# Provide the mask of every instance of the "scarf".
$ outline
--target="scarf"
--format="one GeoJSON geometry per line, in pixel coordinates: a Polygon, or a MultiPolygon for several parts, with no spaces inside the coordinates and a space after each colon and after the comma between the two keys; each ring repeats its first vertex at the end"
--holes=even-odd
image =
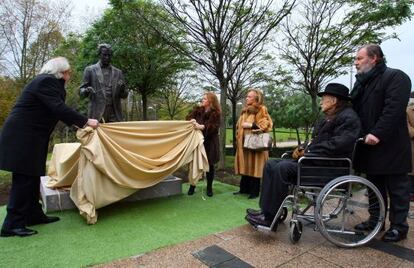
{"type": "Polygon", "coordinates": [[[360,97],[363,92],[364,87],[373,79],[379,75],[380,75],[385,72],[385,71],[387,67],[385,63],[379,63],[374,66],[371,70],[365,73],[359,73],[355,75],[356,79],[354,86],[350,95],[351,95],[351,99],[354,100],[360,97]]]}
{"type": "Polygon", "coordinates": [[[254,103],[254,104],[246,106],[243,108],[241,114],[245,113],[250,114],[257,114],[259,110],[261,105],[260,105],[256,103],[254,103]]]}

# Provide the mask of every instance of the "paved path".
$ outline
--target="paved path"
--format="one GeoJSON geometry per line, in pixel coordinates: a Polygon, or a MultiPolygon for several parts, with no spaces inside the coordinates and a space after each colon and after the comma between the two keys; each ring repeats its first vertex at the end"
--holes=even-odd
{"type": "MultiPolygon", "coordinates": [[[[209,247],[218,248],[235,257],[240,263],[236,265],[218,266],[213,267],[320,267],[389,267],[414,268],[414,260],[412,260],[414,249],[414,219],[409,219],[410,229],[407,239],[398,243],[385,243],[378,240],[370,246],[353,249],[347,249],[339,248],[326,241],[320,234],[309,227],[305,227],[300,242],[292,245],[288,237],[288,220],[279,226],[278,231],[271,236],[257,232],[247,224],[228,231],[207,236],[197,240],[163,248],[138,256],[121,260],[108,264],[97,266],[106,268],[119,267],[152,267],[156,268],[163,267],[208,267],[192,255],[209,247]]],[[[414,211],[414,203],[411,203],[411,211],[414,211]]]]}

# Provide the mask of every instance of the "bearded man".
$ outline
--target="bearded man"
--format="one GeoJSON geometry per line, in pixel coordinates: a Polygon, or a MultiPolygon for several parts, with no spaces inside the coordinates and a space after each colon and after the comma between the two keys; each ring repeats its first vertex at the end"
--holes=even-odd
{"type": "MultiPolygon", "coordinates": [[[[411,150],[410,141],[407,129],[406,109],[411,89],[411,82],[408,76],[400,70],[386,67],[385,58],[380,46],[375,44],[367,44],[358,49],[354,63],[357,69],[356,80],[351,95],[353,106],[360,118],[362,126],[361,136],[364,137],[364,144],[358,148],[354,162],[354,167],[356,171],[366,174],[367,179],[371,181],[380,191],[384,200],[386,209],[388,201],[387,194],[390,200],[389,213],[390,227],[381,239],[387,242],[397,242],[407,237],[408,229],[407,217],[409,209],[410,193],[410,183],[406,174],[411,171],[411,150]]],[[[368,230],[374,227],[374,220],[368,220],[355,226],[359,230],[368,230]]],[[[379,213],[379,207],[371,203],[369,211],[372,219],[379,213]]]]}

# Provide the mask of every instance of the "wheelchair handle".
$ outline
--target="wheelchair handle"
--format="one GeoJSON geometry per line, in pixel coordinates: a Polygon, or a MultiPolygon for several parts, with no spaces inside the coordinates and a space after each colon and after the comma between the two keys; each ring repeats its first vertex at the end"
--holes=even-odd
{"type": "Polygon", "coordinates": [[[358,138],[356,142],[358,143],[359,142],[365,142],[365,140],[366,136],[358,138]]]}

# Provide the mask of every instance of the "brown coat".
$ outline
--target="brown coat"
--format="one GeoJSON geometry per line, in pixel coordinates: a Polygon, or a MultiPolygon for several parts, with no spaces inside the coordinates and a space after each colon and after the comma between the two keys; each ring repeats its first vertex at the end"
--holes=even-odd
{"type": "MultiPolygon", "coordinates": [[[[414,152],[414,104],[412,104],[408,106],[406,110],[407,116],[407,120],[408,130],[410,138],[411,144],[411,149],[412,155],[414,152]]],[[[412,158],[412,167],[414,170],[414,155],[412,158]]],[[[413,169],[410,174],[409,172],[409,175],[414,175],[413,169]]]]}
{"type": "Polygon", "coordinates": [[[205,128],[202,132],[204,137],[204,145],[208,159],[209,165],[213,165],[219,161],[219,139],[218,135],[220,124],[220,115],[217,111],[213,110],[206,112],[203,107],[196,107],[186,118],[187,120],[194,119],[200,124],[205,126],[205,128]]]}
{"type": "Polygon", "coordinates": [[[264,132],[269,132],[272,128],[273,123],[271,118],[265,106],[261,104],[258,108],[257,113],[251,113],[247,111],[246,112],[242,111],[236,126],[237,131],[236,136],[237,143],[235,161],[235,174],[245,175],[260,178],[262,177],[264,164],[268,159],[268,152],[266,151],[258,152],[246,150],[243,149],[243,142],[245,134],[251,133],[251,129],[243,129],[242,124],[243,122],[254,123],[264,132]]]}

